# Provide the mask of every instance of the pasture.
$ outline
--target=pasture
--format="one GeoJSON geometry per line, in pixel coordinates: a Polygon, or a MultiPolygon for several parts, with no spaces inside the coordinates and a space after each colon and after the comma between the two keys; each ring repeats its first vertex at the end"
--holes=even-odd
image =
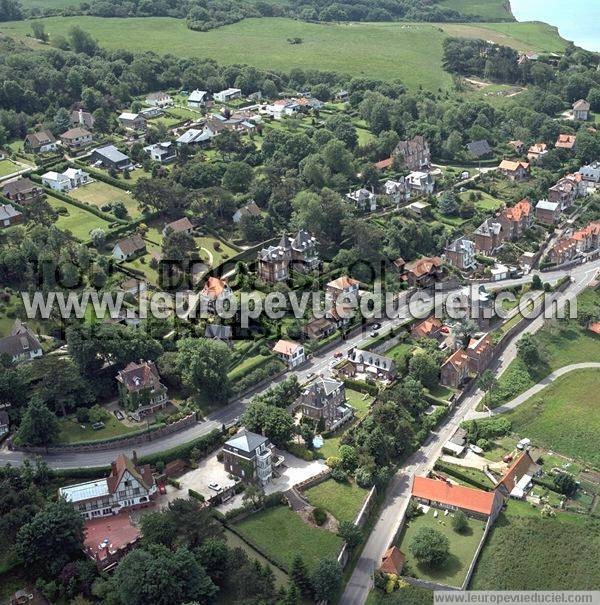
{"type": "Polygon", "coordinates": [[[510,500],[507,510],[500,515],[490,533],[479,559],[469,589],[474,590],[591,590],[600,588],[600,534],[584,517],[559,513],[556,518],[543,519],[539,511],[526,503],[510,500]]]}
{"type": "Polygon", "coordinates": [[[506,0],[442,0],[437,4],[441,7],[451,9],[456,11],[463,15],[470,16],[477,16],[490,21],[503,20],[514,20],[508,8],[506,0]]]}
{"type": "Polygon", "coordinates": [[[592,369],[572,372],[560,378],[514,410],[504,416],[512,422],[512,430],[519,435],[528,437],[535,443],[556,451],[567,456],[586,461],[595,467],[600,469],[600,452],[598,448],[598,436],[600,432],[600,376],[597,370],[592,369]]]}
{"type": "MultiPolygon", "coordinates": [[[[489,39],[523,50],[561,50],[565,45],[554,29],[542,24],[518,23],[482,24],[434,24],[394,22],[380,23],[315,24],[283,18],[248,19],[206,32],[197,32],[187,29],[184,20],[169,18],[107,18],[82,16],[78,17],[50,17],[42,20],[50,37],[67,35],[70,28],[76,24],[93,35],[103,47],[171,54],[182,57],[204,57],[230,64],[250,64],[260,68],[287,71],[296,67],[334,71],[354,76],[403,81],[410,88],[415,89],[421,86],[429,90],[447,89],[452,85],[451,76],[442,69],[442,44],[447,35],[489,39]],[[302,44],[288,44],[288,38],[302,38],[302,44]],[[227,53],[222,52],[226,42],[227,53]]],[[[28,36],[31,31],[30,21],[0,23],[0,32],[22,39],[26,37],[29,44],[38,45],[28,36]]]]}

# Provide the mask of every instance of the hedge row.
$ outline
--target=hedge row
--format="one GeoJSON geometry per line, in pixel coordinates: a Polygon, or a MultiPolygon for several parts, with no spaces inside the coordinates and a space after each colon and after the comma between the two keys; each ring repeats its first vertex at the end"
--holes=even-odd
{"type": "Polygon", "coordinates": [[[367,384],[367,383],[349,378],[344,378],[342,381],[345,387],[349,389],[374,396],[378,395],[379,391],[378,387],[375,385],[367,384]]]}
{"type": "Polygon", "coordinates": [[[158,462],[162,462],[167,463],[180,458],[188,459],[192,450],[197,449],[201,455],[205,455],[223,444],[225,440],[225,436],[220,429],[215,429],[208,434],[165,451],[141,457],[139,463],[154,465],[158,462]]]}
{"type": "Polygon", "coordinates": [[[492,486],[488,483],[481,482],[465,474],[453,467],[438,459],[434,465],[434,469],[445,473],[468,484],[486,491],[490,491],[492,486]]]}
{"type": "Polygon", "coordinates": [[[201,494],[194,490],[190,488],[189,487],[188,492],[189,497],[197,500],[201,502],[205,502],[205,497],[201,494]]]}
{"type": "Polygon", "coordinates": [[[79,160],[75,160],[72,162],[79,167],[85,169],[85,171],[89,173],[99,180],[116,187],[125,191],[130,191],[132,187],[128,187],[125,183],[91,167],[83,162],[79,160]]]}

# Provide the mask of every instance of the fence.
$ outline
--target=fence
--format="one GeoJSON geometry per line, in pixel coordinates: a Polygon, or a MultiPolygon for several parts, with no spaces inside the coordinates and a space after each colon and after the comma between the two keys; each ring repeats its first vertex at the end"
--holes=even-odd
{"type": "Polygon", "coordinates": [[[121,438],[103,441],[93,442],[85,442],[66,445],[49,446],[49,448],[33,446],[12,446],[16,449],[32,453],[46,454],[51,453],[78,452],[111,450],[118,448],[124,448],[137,445],[158,439],[163,437],[180,431],[196,423],[197,419],[196,412],[171,424],[159,427],[121,438]]]}

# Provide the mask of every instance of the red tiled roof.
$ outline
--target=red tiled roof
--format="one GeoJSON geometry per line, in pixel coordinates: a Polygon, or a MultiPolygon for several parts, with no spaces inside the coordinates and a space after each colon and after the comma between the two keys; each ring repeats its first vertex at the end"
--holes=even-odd
{"type": "Polygon", "coordinates": [[[588,329],[592,332],[596,334],[600,335],[600,322],[594,322],[589,325],[588,329]]]}
{"type": "Polygon", "coordinates": [[[576,136],[567,134],[559,134],[558,138],[556,142],[555,147],[560,148],[572,149],[576,142],[576,136]]]}
{"type": "Polygon", "coordinates": [[[404,268],[406,272],[409,272],[413,274],[417,277],[421,277],[430,273],[432,270],[440,268],[442,265],[442,260],[438,257],[425,257],[406,264],[404,268]]]}
{"type": "Polygon", "coordinates": [[[327,287],[334,288],[334,289],[343,290],[352,286],[359,285],[360,283],[359,281],[352,278],[346,275],[345,275],[327,283],[327,287]]]}
{"type": "Polygon", "coordinates": [[[287,356],[292,355],[295,350],[302,345],[295,342],[281,339],[277,342],[274,347],[273,351],[287,356]]]}
{"type": "Polygon", "coordinates": [[[413,328],[413,333],[414,333],[422,337],[426,337],[436,330],[442,327],[442,322],[438,319],[433,317],[429,317],[418,324],[413,328]]]}
{"type": "Polygon", "coordinates": [[[528,199],[523,199],[514,206],[506,209],[502,213],[504,217],[511,221],[520,222],[524,216],[529,216],[532,212],[532,206],[528,199]]]}
{"type": "Polygon", "coordinates": [[[380,170],[383,170],[388,168],[392,166],[393,162],[393,158],[390,158],[392,157],[379,161],[375,163],[375,167],[380,170]]]}
{"type": "Polygon", "coordinates": [[[488,515],[492,514],[496,494],[493,492],[486,492],[482,490],[451,484],[443,480],[434,479],[423,477],[415,476],[413,481],[412,492],[412,496],[433,501],[471,511],[488,515]]]}
{"type": "Polygon", "coordinates": [[[524,451],[512,464],[502,478],[497,484],[496,487],[503,485],[508,491],[510,493],[519,480],[525,475],[534,464],[534,462],[528,451],[524,451]]]}
{"type": "Polygon", "coordinates": [[[450,365],[454,366],[455,368],[459,369],[468,363],[468,357],[463,349],[458,349],[444,361],[443,366],[450,365]]]}
{"type": "Polygon", "coordinates": [[[403,569],[406,558],[403,552],[397,546],[393,546],[387,550],[383,556],[380,567],[380,571],[387,574],[392,574],[399,575],[403,569]]]}
{"type": "Polygon", "coordinates": [[[223,292],[228,286],[226,281],[215,277],[209,277],[206,282],[200,294],[211,299],[216,300],[223,292]]]}

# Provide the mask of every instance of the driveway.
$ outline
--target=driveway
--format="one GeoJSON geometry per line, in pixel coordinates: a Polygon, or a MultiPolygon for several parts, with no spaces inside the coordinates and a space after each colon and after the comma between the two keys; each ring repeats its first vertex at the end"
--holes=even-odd
{"type": "Polygon", "coordinates": [[[284,456],[284,463],[277,469],[281,476],[273,479],[265,488],[265,493],[284,492],[288,490],[292,487],[323,472],[327,467],[323,460],[305,461],[287,452],[277,451],[284,456]]]}
{"type": "Polygon", "coordinates": [[[222,463],[217,460],[217,453],[214,454],[200,461],[198,468],[188,471],[177,479],[181,487],[179,490],[171,485],[167,485],[167,501],[169,502],[177,498],[187,498],[189,488],[202,495],[207,499],[215,495],[216,492],[210,489],[208,485],[212,483],[217,483],[224,489],[234,485],[235,481],[229,478],[227,473],[222,463]]]}

